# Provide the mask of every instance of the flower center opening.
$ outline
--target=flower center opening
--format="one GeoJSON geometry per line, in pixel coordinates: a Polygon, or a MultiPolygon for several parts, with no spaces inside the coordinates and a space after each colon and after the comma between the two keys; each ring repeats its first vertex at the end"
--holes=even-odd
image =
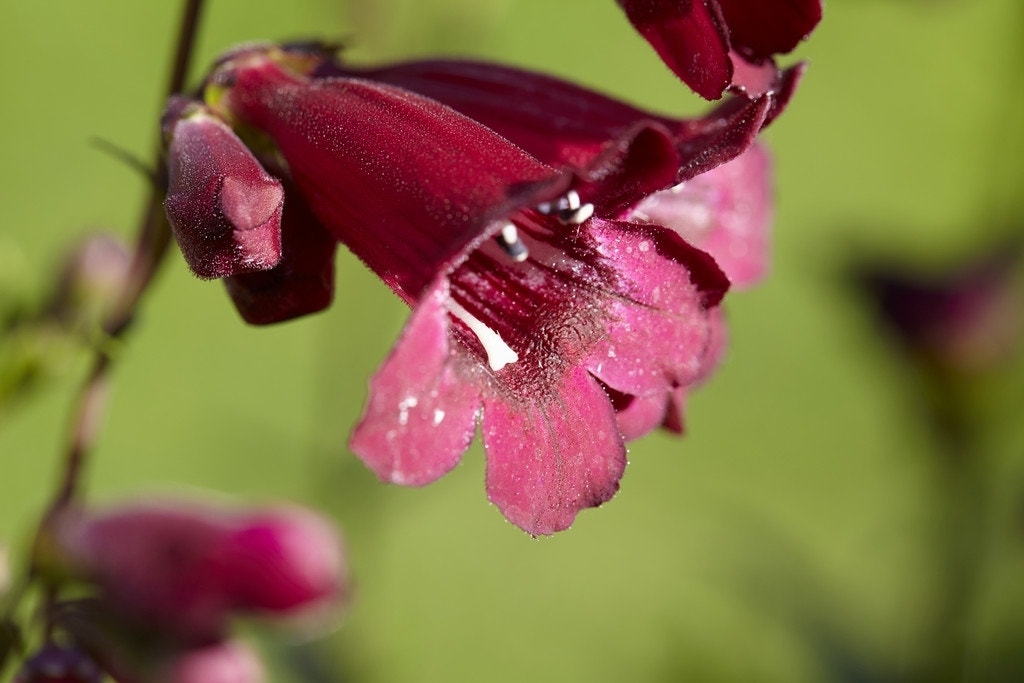
{"type": "Polygon", "coordinates": [[[510,217],[493,239],[482,244],[449,277],[451,295],[447,307],[455,336],[495,372],[525,363],[530,372],[545,371],[554,359],[571,356],[591,334],[600,315],[594,309],[607,276],[593,247],[577,230],[567,230],[565,226],[585,221],[593,213],[593,205],[581,203],[575,191],[545,206],[522,210],[510,217]]]}

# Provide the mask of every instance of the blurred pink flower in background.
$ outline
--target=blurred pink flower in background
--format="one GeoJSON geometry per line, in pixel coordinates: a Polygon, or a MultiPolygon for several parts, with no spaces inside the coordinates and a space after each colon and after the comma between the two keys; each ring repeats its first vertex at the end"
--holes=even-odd
{"type": "Polygon", "coordinates": [[[284,506],[238,511],[179,501],[155,502],[149,501],[102,509],[72,507],[62,511],[49,527],[43,543],[47,549],[40,570],[54,582],[77,584],[76,598],[52,605],[53,622],[72,652],[85,653],[119,682],[196,683],[244,683],[261,680],[259,660],[243,645],[229,638],[230,620],[238,616],[257,616],[278,619],[321,614],[346,602],[349,588],[345,555],[338,536],[326,521],[301,507],[284,506]]]}

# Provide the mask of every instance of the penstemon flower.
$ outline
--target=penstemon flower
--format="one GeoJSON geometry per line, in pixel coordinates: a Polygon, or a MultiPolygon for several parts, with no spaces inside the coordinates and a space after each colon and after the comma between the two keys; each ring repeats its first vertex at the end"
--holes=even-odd
{"type": "MultiPolygon", "coordinates": [[[[292,201],[312,211],[311,230],[326,229],[374,270],[414,312],[400,340],[371,383],[369,403],[349,445],[382,480],[407,485],[428,484],[456,466],[480,422],[487,459],[487,494],[509,520],[533,535],[566,529],[581,509],[599,505],[614,496],[625,465],[624,441],[663,425],[679,430],[685,388],[706,376],[718,355],[723,330],[716,308],[730,283],[712,257],[638,212],[643,202],[743,153],[763,125],[779,113],[795,86],[800,70],[780,76],[780,91],[729,100],[704,120],[680,121],[657,117],[572,85],[560,103],[543,76],[485,65],[445,62],[427,64],[442,76],[477,73],[445,96],[427,86],[431,80],[399,69],[357,74],[344,70],[319,47],[243,48],[224,57],[207,80],[203,104],[172,105],[171,118],[215,115],[253,144],[253,155],[285,182],[285,224],[292,201]],[[508,126],[497,114],[497,102],[521,102],[531,88],[537,92],[532,105],[514,104],[508,126]],[[505,93],[489,89],[503,78],[512,82],[505,93]],[[539,114],[549,102],[553,125],[539,114]]],[[[210,203],[210,185],[193,186],[171,164],[171,178],[200,203],[210,203]]],[[[214,155],[201,178],[225,168],[214,155]]],[[[179,242],[202,239],[178,227],[179,242]]]]}

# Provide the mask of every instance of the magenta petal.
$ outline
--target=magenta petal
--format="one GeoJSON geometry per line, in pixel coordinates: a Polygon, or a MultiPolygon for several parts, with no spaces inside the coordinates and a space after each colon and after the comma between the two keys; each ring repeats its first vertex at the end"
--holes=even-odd
{"type": "Polygon", "coordinates": [[[774,91],[779,78],[779,71],[774,61],[770,59],[757,63],[749,61],[734,51],[729,53],[734,69],[732,89],[741,92],[746,96],[752,99],[757,98],[774,91]]]}
{"type": "Polygon", "coordinates": [[[597,214],[607,216],[620,216],[643,198],[659,190],[674,184],[674,179],[680,167],[680,159],[671,134],[660,125],[644,121],[610,142],[601,154],[591,161],[581,177],[587,183],[579,187],[580,193],[593,203],[597,214]]]}
{"type": "Polygon", "coordinates": [[[225,589],[225,576],[216,556],[230,532],[231,521],[226,515],[180,504],[149,503],[124,506],[106,512],[90,513],[74,510],[65,514],[57,524],[56,543],[71,575],[96,583],[102,589],[105,605],[138,623],[158,623],[161,629],[179,636],[194,639],[210,638],[223,632],[231,605],[225,589]]]}
{"type": "Polygon", "coordinates": [[[690,179],[736,157],[751,146],[772,112],[775,100],[773,95],[766,95],[751,101],[745,96],[736,96],[724,102],[709,116],[692,122],[690,138],[679,144],[681,163],[676,179],[677,183],[690,179]]]}
{"type": "Polygon", "coordinates": [[[347,578],[344,554],[339,537],[325,520],[302,508],[294,506],[262,510],[245,518],[224,541],[219,553],[226,580],[226,590],[231,594],[234,608],[272,613],[280,615],[324,605],[344,597],[347,592],[347,578]]]}
{"type": "Polygon", "coordinates": [[[719,98],[732,80],[732,64],[729,58],[729,43],[723,19],[714,0],[618,0],[618,4],[624,9],[630,21],[651,45],[670,69],[701,96],[710,100],[719,98]]]}
{"type": "Polygon", "coordinates": [[[489,395],[484,399],[483,440],[487,455],[487,489],[489,498],[510,521],[532,535],[549,534],[568,528],[580,510],[601,505],[615,494],[626,463],[624,444],[618,432],[610,400],[595,380],[583,368],[573,367],[552,387],[545,387],[544,395],[515,396],[489,395]]]}
{"type": "Polygon", "coordinates": [[[732,46],[755,60],[769,58],[774,54],[787,53],[794,49],[799,42],[807,37],[822,18],[821,0],[717,0],[726,21],[732,46]]]}
{"type": "MultiPolygon", "coordinates": [[[[200,109],[177,121],[171,129],[173,136],[168,151],[169,185],[165,206],[168,219],[186,262],[196,275],[203,278],[214,278],[269,269],[281,258],[280,224],[284,194],[280,181],[268,174],[244,144],[227,125],[200,109]]],[[[171,108],[180,107],[180,101],[172,101],[171,108]]]]}
{"type": "Polygon", "coordinates": [[[675,231],[686,241],[711,254],[733,284],[738,287],[748,287],[757,283],[764,275],[767,268],[770,229],[773,213],[770,156],[762,145],[754,145],[743,154],[728,162],[671,189],[652,194],[635,207],[632,217],[656,223],[675,231]]]}
{"type": "Polygon", "coordinates": [[[598,240],[600,252],[621,276],[621,297],[610,299],[607,336],[593,347],[586,365],[596,377],[618,391],[638,396],[664,392],[671,386],[690,383],[700,375],[708,349],[710,334],[708,307],[716,303],[727,286],[724,277],[710,257],[690,246],[660,226],[644,226],[595,220],[591,224],[591,234],[598,240]]]}
{"type": "Polygon", "coordinates": [[[683,434],[685,431],[685,408],[689,392],[689,388],[685,387],[677,387],[668,394],[662,425],[666,430],[678,434],[683,434]]]}
{"type": "Polygon", "coordinates": [[[668,392],[661,392],[642,397],[624,394],[608,389],[613,401],[616,411],[616,417],[619,430],[623,438],[628,441],[646,435],[664,422],[668,405],[668,392]]]}
{"type": "Polygon", "coordinates": [[[481,401],[481,377],[474,376],[474,372],[450,346],[448,315],[444,307],[449,295],[447,281],[432,286],[417,306],[396,346],[371,381],[367,406],[350,440],[350,447],[383,481],[416,486],[432,482],[453,468],[473,438],[477,415],[481,401]]]}

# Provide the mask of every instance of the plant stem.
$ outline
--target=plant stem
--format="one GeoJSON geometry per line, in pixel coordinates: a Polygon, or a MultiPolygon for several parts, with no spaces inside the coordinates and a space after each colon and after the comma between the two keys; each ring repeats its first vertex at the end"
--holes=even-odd
{"type": "MultiPolygon", "coordinates": [[[[147,290],[166,254],[171,240],[171,234],[162,206],[167,184],[167,171],[163,161],[162,143],[158,140],[154,156],[153,183],[141,218],[129,273],[119,299],[103,325],[103,332],[108,342],[120,339],[130,325],[140,300],[147,290]]],[[[96,438],[98,425],[105,410],[109,370],[114,360],[112,350],[117,344],[104,343],[96,348],[93,366],[79,394],[61,481],[44,521],[69,504],[78,493],[83,467],[96,438]]],[[[167,98],[182,90],[190,65],[204,0],[185,0],[172,69],[166,91],[167,98]]]]}

